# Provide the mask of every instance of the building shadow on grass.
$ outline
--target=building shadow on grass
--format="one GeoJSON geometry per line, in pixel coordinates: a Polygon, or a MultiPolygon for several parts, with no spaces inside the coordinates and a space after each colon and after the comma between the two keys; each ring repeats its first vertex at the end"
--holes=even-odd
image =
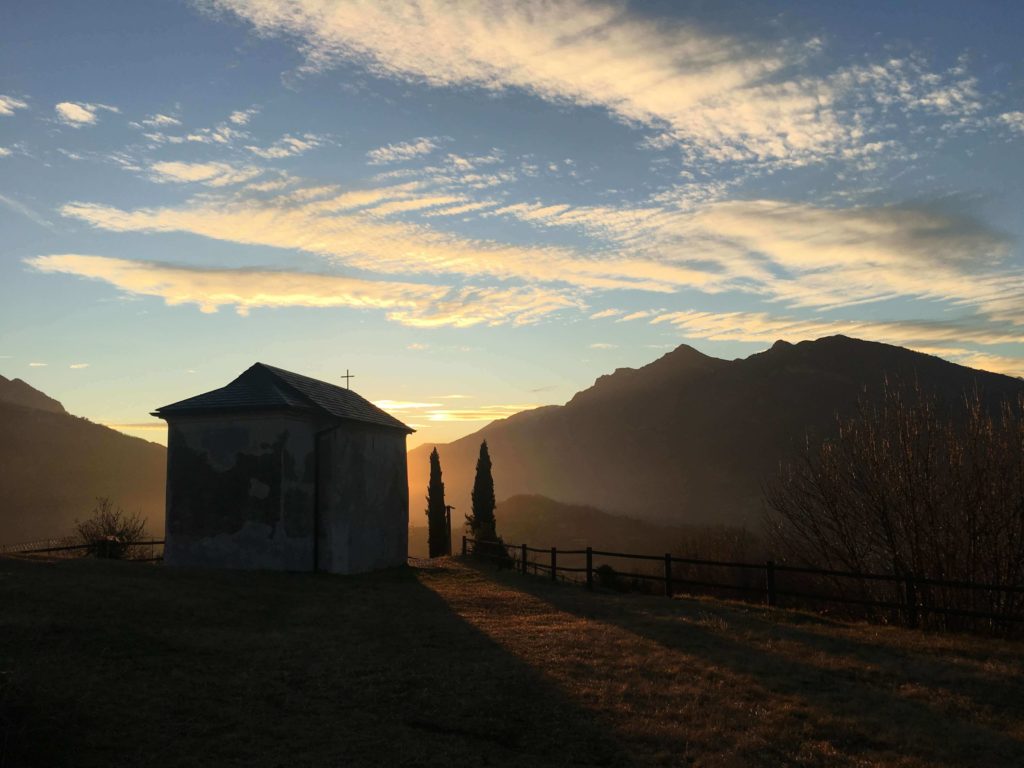
{"type": "Polygon", "coordinates": [[[18,713],[18,730],[7,734],[5,765],[270,766],[631,765],[631,758],[620,742],[551,682],[461,618],[408,568],[357,577],[157,570],[128,565],[4,563],[0,591],[3,662],[18,674],[18,691],[33,691],[33,698],[7,704],[18,713]],[[70,731],[53,719],[75,712],[70,731]],[[32,742],[47,735],[59,736],[60,744],[32,742]],[[42,701],[49,711],[32,708],[42,701]]]}
{"type": "Polygon", "coordinates": [[[702,663],[734,673],[763,695],[765,707],[771,707],[773,695],[804,702],[812,715],[795,729],[808,741],[829,742],[850,758],[872,760],[883,754],[909,755],[942,767],[1024,765],[1024,744],[984,720],[990,716],[1007,716],[1018,723],[1024,719],[1024,683],[1018,678],[981,675],[968,665],[955,664],[957,653],[948,649],[943,656],[842,635],[843,624],[794,614],[794,623],[787,622],[787,614],[753,606],[685,598],[670,600],[650,596],[588,593],[581,587],[515,574],[498,574],[484,566],[481,571],[568,613],[617,627],[702,663]]]}

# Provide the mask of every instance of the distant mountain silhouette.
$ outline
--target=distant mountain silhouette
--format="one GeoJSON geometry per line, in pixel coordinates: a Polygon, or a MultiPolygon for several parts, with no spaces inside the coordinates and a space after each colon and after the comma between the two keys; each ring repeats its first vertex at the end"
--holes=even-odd
{"type": "Polygon", "coordinates": [[[0,403],[4,403],[56,413],[67,413],[60,402],[35,389],[22,380],[17,378],[10,380],[0,375],[0,403]]]}
{"type": "Polygon", "coordinates": [[[129,512],[140,511],[148,518],[151,532],[161,536],[163,527],[166,451],[162,446],[129,436],[67,413],[60,403],[18,379],[9,380],[0,376],[0,543],[12,543],[71,534],[75,520],[87,517],[97,496],[108,496],[129,512]]]}
{"type": "MultiPolygon", "coordinates": [[[[546,406],[501,420],[455,442],[439,446],[448,500],[461,511],[469,511],[469,495],[479,442],[486,438],[494,463],[495,488],[500,498],[518,494],[539,494],[568,503],[588,505],[642,519],[674,524],[745,524],[757,529],[762,516],[762,484],[806,437],[831,434],[836,413],[848,413],[862,392],[879,393],[886,378],[918,383],[944,398],[953,399],[976,387],[986,398],[999,399],[1024,391],[1024,381],[960,366],[936,357],[885,344],[836,336],[792,344],[780,341],[764,352],[733,361],[714,359],[685,344],[641,369],[621,369],[602,377],[563,406],[546,406]]],[[[426,491],[428,444],[409,454],[410,494],[413,518],[426,491]]],[[[498,530],[502,533],[502,509],[498,505],[498,530]]]]}

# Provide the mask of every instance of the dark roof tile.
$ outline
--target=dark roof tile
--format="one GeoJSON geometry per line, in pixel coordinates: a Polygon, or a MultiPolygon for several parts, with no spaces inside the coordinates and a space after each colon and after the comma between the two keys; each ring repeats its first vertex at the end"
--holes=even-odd
{"type": "Polygon", "coordinates": [[[162,418],[184,413],[281,409],[319,410],[338,418],[409,431],[414,431],[397,419],[374,405],[353,391],[315,379],[257,362],[226,386],[157,409],[153,414],[162,418]]]}

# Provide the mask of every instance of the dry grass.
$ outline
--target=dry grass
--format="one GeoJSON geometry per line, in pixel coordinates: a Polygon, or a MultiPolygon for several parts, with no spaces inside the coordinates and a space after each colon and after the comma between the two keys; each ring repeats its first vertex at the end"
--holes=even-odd
{"type": "Polygon", "coordinates": [[[709,600],[588,593],[577,587],[450,562],[435,567],[348,578],[301,575],[182,572],[136,564],[87,561],[42,563],[0,558],[0,724],[6,723],[6,765],[312,766],[317,765],[793,765],[1024,766],[1024,645],[988,639],[929,635],[709,600]]]}
{"type": "Polygon", "coordinates": [[[896,628],[835,622],[811,615],[712,600],[587,593],[582,590],[515,575],[477,572],[434,587],[458,613],[556,684],[611,727],[630,752],[647,762],[671,765],[805,765],[1024,766],[1024,645],[989,639],[916,633],[896,628]]]}

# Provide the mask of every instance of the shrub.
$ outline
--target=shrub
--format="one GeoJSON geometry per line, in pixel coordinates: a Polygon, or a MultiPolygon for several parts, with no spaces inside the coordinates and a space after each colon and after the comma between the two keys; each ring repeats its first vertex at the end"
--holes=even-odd
{"type": "Polygon", "coordinates": [[[76,535],[83,545],[88,545],[87,553],[92,556],[109,559],[127,559],[142,540],[144,535],[145,521],[138,512],[129,514],[107,497],[98,497],[89,517],[86,521],[76,521],[76,535]]]}

